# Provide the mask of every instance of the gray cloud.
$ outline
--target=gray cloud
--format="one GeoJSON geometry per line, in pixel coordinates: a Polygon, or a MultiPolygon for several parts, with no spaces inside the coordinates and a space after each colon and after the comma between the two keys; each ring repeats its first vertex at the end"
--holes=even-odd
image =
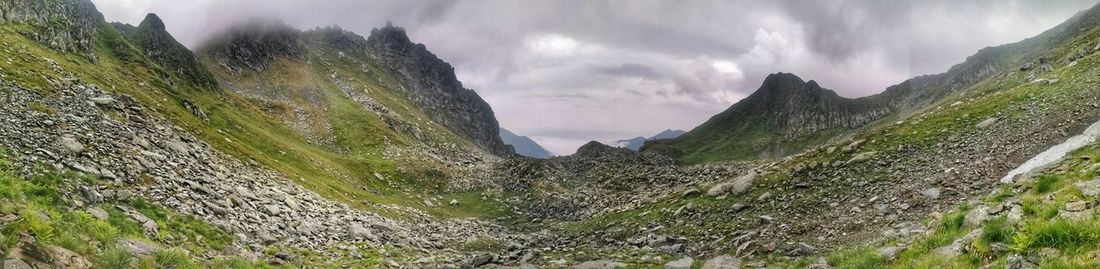
{"type": "Polygon", "coordinates": [[[109,19],[137,24],[148,11],[158,13],[175,36],[191,48],[228,25],[263,17],[276,17],[302,29],[335,24],[362,34],[389,21],[406,28],[411,37],[454,65],[458,76],[468,88],[476,89],[493,107],[502,124],[514,132],[530,136],[555,153],[567,154],[588,140],[610,141],[633,136],[647,136],[667,128],[690,129],[755,90],[765,75],[776,72],[791,72],[850,97],[872,94],[912,76],[941,72],[983,47],[1017,41],[1044,31],[1097,2],[1093,0],[982,0],[966,1],[790,0],[768,1],[737,0],[537,1],[486,0],[457,1],[441,0],[408,1],[400,0],[201,0],[179,1],[147,0],[93,0],[109,19]]]}

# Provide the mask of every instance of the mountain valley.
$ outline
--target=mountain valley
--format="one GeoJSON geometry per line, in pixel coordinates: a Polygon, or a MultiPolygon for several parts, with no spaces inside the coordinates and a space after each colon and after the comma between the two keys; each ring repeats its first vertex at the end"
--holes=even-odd
{"type": "Polygon", "coordinates": [[[488,101],[458,80],[455,67],[410,38],[405,29],[388,23],[363,36],[335,25],[302,30],[281,22],[260,20],[228,27],[192,50],[180,43],[157,14],[148,14],[137,26],[106,20],[89,0],[0,0],[0,143],[0,248],[6,268],[1093,268],[1100,266],[1098,216],[1100,144],[1095,141],[1100,109],[1100,6],[1085,10],[1056,27],[1020,42],[985,48],[941,74],[914,77],[870,96],[849,99],[813,80],[782,72],[768,74],[757,90],[688,132],[668,129],[652,137],[584,144],[572,155],[554,156],[532,139],[503,129],[488,101]],[[1053,157],[1053,163],[1004,176],[1039,154],[1083,132],[1079,148],[1053,157]]]}

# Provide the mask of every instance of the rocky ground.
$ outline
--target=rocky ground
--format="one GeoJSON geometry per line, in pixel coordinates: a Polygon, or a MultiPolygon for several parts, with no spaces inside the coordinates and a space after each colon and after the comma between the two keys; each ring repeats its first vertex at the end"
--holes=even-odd
{"type": "Polygon", "coordinates": [[[124,200],[142,197],[182,213],[196,216],[235,234],[238,240],[237,249],[227,250],[245,256],[260,256],[264,245],[276,244],[299,248],[321,250],[341,244],[356,244],[400,246],[431,254],[418,263],[456,265],[486,262],[497,257],[459,253],[451,248],[471,238],[485,237],[496,238],[507,244],[520,244],[522,236],[514,236],[491,222],[472,220],[440,220],[411,209],[397,208],[404,211],[402,219],[390,218],[330,201],[298,186],[283,176],[254,163],[246,163],[216,151],[182,130],[151,114],[130,98],[111,94],[75,79],[55,80],[53,92],[47,94],[24,89],[6,82],[1,83],[4,101],[0,110],[0,116],[6,123],[0,127],[0,144],[19,154],[18,161],[27,165],[39,163],[59,169],[71,169],[113,181],[110,186],[87,186],[79,193],[69,193],[75,208],[105,200],[124,200]]]}

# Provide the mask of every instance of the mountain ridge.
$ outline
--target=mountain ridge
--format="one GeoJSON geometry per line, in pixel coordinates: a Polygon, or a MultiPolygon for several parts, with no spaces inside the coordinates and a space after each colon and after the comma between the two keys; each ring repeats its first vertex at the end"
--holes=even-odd
{"type": "Polygon", "coordinates": [[[512,146],[517,154],[530,157],[543,159],[550,158],[552,154],[536,142],[528,137],[515,134],[504,128],[500,128],[501,138],[505,144],[512,146]]]}

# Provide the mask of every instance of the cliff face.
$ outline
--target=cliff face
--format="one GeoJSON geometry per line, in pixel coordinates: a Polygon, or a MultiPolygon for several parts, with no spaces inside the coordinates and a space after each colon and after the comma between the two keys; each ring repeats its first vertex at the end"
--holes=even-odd
{"type": "Polygon", "coordinates": [[[53,49],[68,52],[80,53],[92,57],[93,38],[99,25],[104,22],[103,17],[89,0],[54,0],[50,1],[38,0],[0,0],[0,24],[7,23],[24,24],[30,26],[23,34],[53,49]]]}
{"type": "Polygon", "coordinates": [[[499,135],[499,125],[490,106],[474,91],[463,87],[457,79],[451,66],[427,50],[423,44],[414,44],[407,36],[403,28],[388,25],[385,27],[372,30],[367,42],[369,56],[388,68],[392,69],[399,80],[408,86],[404,89],[407,97],[431,118],[447,127],[456,133],[470,140],[480,147],[496,155],[512,155],[512,150],[503,143],[499,135]]]}
{"type": "Polygon", "coordinates": [[[279,57],[303,59],[306,51],[301,43],[301,32],[282,23],[262,22],[253,22],[253,23],[233,28],[216,39],[211,41],[202,49],[202,53],[210,55],[219,65],[237,74],[246,71],[260,72],[267,68],[279,57]]]}
{"type": "Polygon", "coordinates": [[[126,24],[114,23],[115,28],[119,30],[132,44],[144,52],[146,56],[166,70],[185,80],[192,82],[202,87],[211,88],[216,87],[217,83],[213,77],[203,66],[199,64],[192,52],[180,43],[166,31],[163,21],[156,14],[148,14],[144,20],[136,27],[126,24]]]}

